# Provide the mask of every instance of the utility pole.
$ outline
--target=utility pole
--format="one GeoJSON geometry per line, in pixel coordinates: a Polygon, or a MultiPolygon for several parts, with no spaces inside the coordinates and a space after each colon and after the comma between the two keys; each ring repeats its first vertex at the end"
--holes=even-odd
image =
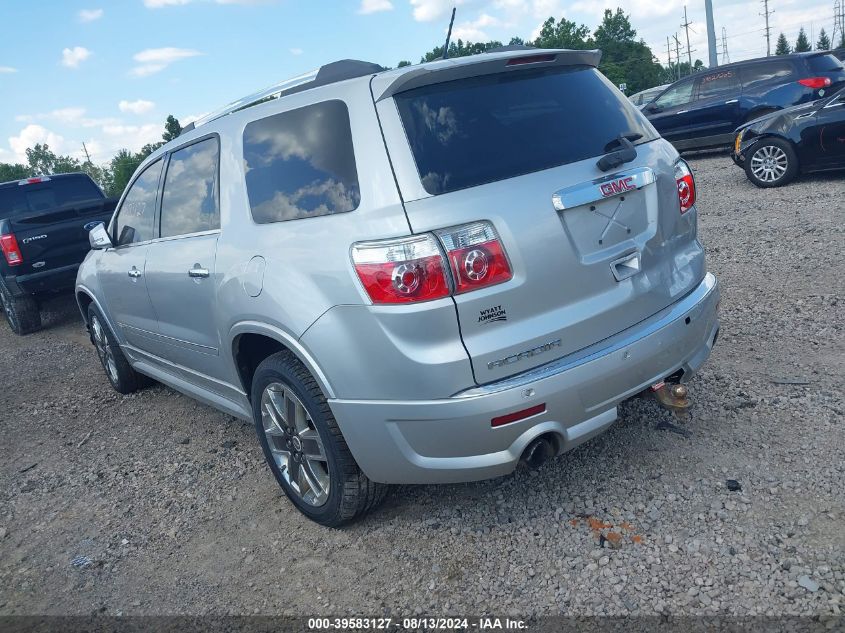
{"type": "Polygon", "coordinates": [[[713,14],[712,0],[705,0],[706,22],[707,28],[708,44],[709,64],[711,68],[718,66],[717,47],[713,14]]]}
{"type": "Polygon", "coordinates": [[[685,28],[686,36],[687,48],[690,73],[692,73],[692,63],[690,43],[689,37],[690,23],[687,17],[687,10],[685,4],[684,9],[684,22],[680,25],[685,28]]]}
{"type": "Polygon", "coordinates": [[[84,142],[82,143],[83,147],[83,150],[86,156],[86,162],[90,163],[91,162],[89,153],[88,152],[87,148],[84,142]]]}
{"type": "Polygon", "coordinates": [[[834,7],[834,24],[833,31],[831,35],[831,45],[835,50],[840,40],[836,38],[838,34],[841,39],[845,39],[845,3],[841,0],[835,0],[834,7]]]}
{"type": "Polygon", "coordinates": [[[722,64],[730,63],[730,57],[728,51],[726,31],[726,27],[722,27],[722,64]]]}
{"type": "Polygon", "coordinates": [[[769,16],[775,12],[774,10],[769,11],[768,6],[768,0],[761,0],[764,5],[764,13],[760,14],[765,18],[765,33],[767,45],[767,57],[771,55],[770,36],[771,32],[771,28],[769,25],[769,16]]]}
{"type": "Polygon", "coordinates": [[[667,35],[666,41],[667,45],[667,54],[668,66],[670,75],[674,77],[675,74],[672,67],[672,63],[670,43],[670,39],[667,35]]]}
{"type": "MultiPolygon", "coordinates": [[[[680,55],[680,43],[676,33],[673,37],[675,41],[676,49],[676,62],[678,79],[680,79],[682,74],[681,72],[680,55]]],[[[691,66],[690,71],[691,73],[691,66]]]]}

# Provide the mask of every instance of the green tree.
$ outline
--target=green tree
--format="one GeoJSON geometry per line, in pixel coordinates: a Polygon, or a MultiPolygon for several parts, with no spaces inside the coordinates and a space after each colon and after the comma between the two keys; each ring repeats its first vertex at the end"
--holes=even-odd
{"type": "Polygon", "coordinates": [[[11,164],[9,163],[0,163],[0,182],[4,182],[23,179],[32,175],[31,171],[28,166],[18,163],[11,164]]]}
{"type": "Polygon", "coordinates": [[[781,32],[777,40],[775,54],[778,55],[785,55],[790,54],[791,50],[790,46],[784,34],[781,32]]]}
{"type": "Polygon", "coordinates": [[[811,46],[803,27],[801,27],[794,48],[794,52],[798,53],[811,51],[811,46]]]}
{"type": "Polygon", "coordinates": [[[398,63],[397,67],[400,68],[412,65],[410,61],[404,60],[403,60],[398,63]]]}
{"type": "Polygon", "coordinates": [[[58,156],[51,150],[47,144],[37,144],[32,148],[25,149],[29,168],[33,175],[75,172],[80,170],[80,162],[75,158],[68,156],[58,156]]]}
{"type": "Polygon", "coordinates": [[[599,48],[602,52],[602,58],[598,68],[615,84],[625,83],[630,94],[660,84],[663,78],[663,69],[654,56],[651,50],[642,39],[638,40],[636,31],[632,26],[629,18],[620,7],[615,10],[605,9],[603,20],[594,32],[592,40],[587,42],[587,46],[599,48]]]}
{"type": "Polygon", "coordinates": [[[178,137],[182,133],[182,128],[178,120],[172,115],[168,115],[165,124],[165,131],[162,136],[164,141],[168,142],[178,137]]]}
{"type": "Polygon", "coordinates": [[[816,49],[822,51],[831,50],[831,41],[824,28],[822,28],[819,33],[819,37],[816,44],[816,49]]]}
{"type": "Polygon", "coordinates": [[[120,196],[137,168],[143,159],[126,149],[121,149],[111,160],[109,166],[109,170],[111,174],[111,179],[106,193],[110,196],[120,196]]]}
{"type": "Polygon", "coordinates": [[[515,45],[525,45],[525,41],[521,38],[516,36],[511,38],[508,45],[512,46],[515,45]]]}
{"type": "MultiPolygon", "coordinates": [[[[493,41],[485,43],[480,43],[464,42],[460,38],[459,40],[450,42],[448,56],[449,58],[468,56],[483,53],[502,46],[501,41],[493,41]]],[[[443,46],[438,46],[424,55],[421,59],[421,63],[433,61],[443,58],[443,46]]]]}
{"type": "Polygon", "coordinates": [[[588,48],[589,35],[590,31],[586,25],[579,25],[562,17],[557,23],[553,17],[549,17],[542,25],[539,36],[530,44],[536,47],[541,48],[580,49],[588,48]]]}

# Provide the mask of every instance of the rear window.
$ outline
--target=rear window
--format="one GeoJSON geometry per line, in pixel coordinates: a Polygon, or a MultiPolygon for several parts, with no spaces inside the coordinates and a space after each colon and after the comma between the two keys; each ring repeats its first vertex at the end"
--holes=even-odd
{"type": "Polygon", "coordinates": [[[427,192],[436,195],[537,171],[605,154],[608,143],[623,133],[643,135],[636,143],[654,140],[655,133],[631,103],[594,68],[569,67],[564,69],[514,72],[431,85],[400,93],[395,98],[423,185],[427,192]]]}
{"type": "Polygon", "coordinates": [[[244,155],[247,191],[253,218],[256,223],[271,223],[348,212],[357,208],[361,200],[348,111],[343,101],[332,100],[285,112],[249,123],[244,132],[244,155]]]}
{"type": "Polygon", "coordinates": [[[51,210],[60,207],[94,199],[102,199],[103,195],[99,188],[86,176],[69,178],[53,178],[42,183],[21,185],[17,184],[0,188],[0,212],[4,215],[51,210]]]}
{"type": "Polygon", "coordinates": [[[815,73],[823,73],[843,70],[843,66],[841,61],[831,54],[826,55],[812,56],[807,59],[808,65],[811,71],[815,73]]]}

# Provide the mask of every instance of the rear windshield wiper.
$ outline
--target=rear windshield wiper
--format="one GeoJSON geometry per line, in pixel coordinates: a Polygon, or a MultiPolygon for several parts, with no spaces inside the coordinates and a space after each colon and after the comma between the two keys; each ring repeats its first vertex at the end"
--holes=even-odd
{"type": "Polygon", "coordinates": [[[607,143],[604,148],[606,153],[596,164],[599,169],[605,172],[620,166],[625,163],[633,161],[637,155],[636,150],[632,142],[642,138],[642,134],[634,132],[621,133],[617,138],[607,143]]]}

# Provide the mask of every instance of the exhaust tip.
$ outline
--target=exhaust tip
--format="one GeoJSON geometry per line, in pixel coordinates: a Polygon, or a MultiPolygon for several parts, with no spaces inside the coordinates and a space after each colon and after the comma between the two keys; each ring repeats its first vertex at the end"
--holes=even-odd
{"type": "Polygon", "coordinates": [[[533,440],[525,449],[519,461],[534,471],[556,454],[557,450],[554,440],[547,435],[543,435],[533,440]]]}

